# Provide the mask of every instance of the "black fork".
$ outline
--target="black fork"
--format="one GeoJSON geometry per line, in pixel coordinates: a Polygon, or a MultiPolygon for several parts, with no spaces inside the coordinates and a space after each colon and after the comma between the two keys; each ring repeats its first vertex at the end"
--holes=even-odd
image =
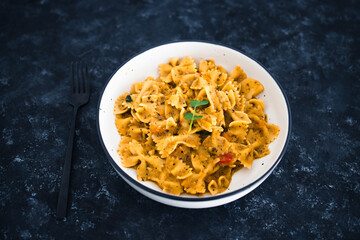
{"type": "Polygon", "coordinates": [[[88,69],[86,64],[82,62],[72,63],[71,70],[72,74],[71,79],[71,86],[70,103],[73,107],[73,115],[68,142],[63,170],[63,172],[60,189],[57,208],[56,218],[59,219],[66,217],[67,206],[69,191],[70,175],[71,169],[72,153],[74,138],[75,124],[76,120],[77,112],[79,108],[87,103],[89,99],[90,91],[88,77],[88,69]]]}

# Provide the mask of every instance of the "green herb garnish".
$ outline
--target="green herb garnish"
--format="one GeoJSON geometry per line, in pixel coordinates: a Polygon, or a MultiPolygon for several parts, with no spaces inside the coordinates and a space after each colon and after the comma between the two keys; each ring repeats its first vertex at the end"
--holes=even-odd
{"type": "Polygon", "coordinates": [[[130,95],[127,95],[125,101],[128,102],[132,102],[133,101],[130,95]]]}
{"type": "MultiPolygon", "coordinates": [[[[189,129],[188,133],[189,132],[190,132],[192,127],[193,121],[197,119],[201,119],[202,117],[203,116],[196,115],[190,112],[188,112],[184,114],[184,118],[191,121],[189,129]]],[[[206,100],[191,100],[190,102],[190,106],[194,107],[194,113],[196,113],[196,107],[208,104],[210,102],[206,100]]]]}

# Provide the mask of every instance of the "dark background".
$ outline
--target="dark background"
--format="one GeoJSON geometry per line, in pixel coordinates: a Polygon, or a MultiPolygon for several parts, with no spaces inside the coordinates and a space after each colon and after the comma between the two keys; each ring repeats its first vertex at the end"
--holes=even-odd
{"type": "Polygon", "coordinates": [[[0,239],[271,239],[354,239],[360,237],[360,188],[359,159],[360,46],[359,42],[360,10],[359,1],[213,1],[97,1],[93,0],[71,1],[0,1],[0,115],[1,119],[0,158],[0,239]],[[112,168],[99,142],[96,126],[96,110],[100,92],[110,75],[128,59],[142,51],[167,42],[192,39],[209,41],[227,45],[240,50],[262,63],[279,81],[289,98],[293,119],[293,129],[287,152],[276,169],[262,185],[246,196],[232,203],[211,209],[193,210],[170,207],[146,198],[127,185],[112,168]],[[79,110],[74,151],[69,217],[60,222],[54,218],[72,110],[68,103],[70,62],[76,60],[86,61],[90,69],[92,91],[89,103],[79,110]]]}

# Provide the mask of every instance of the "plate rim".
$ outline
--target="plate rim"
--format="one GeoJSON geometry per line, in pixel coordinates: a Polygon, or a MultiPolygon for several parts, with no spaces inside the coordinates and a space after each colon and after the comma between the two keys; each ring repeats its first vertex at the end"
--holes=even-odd
{"type": "Polygon", "coordinates": [[[257,60],[234,47],[224,44],[215,42],[200,40],[192,40],[186,41],[181,40],[175,41],[165,42],[159,45],[153,46],[139,52],[138,52],[126,60],[110,75],[99,95],[97,107],[97,116],[96,121],[98,136],[103,149],[109,161],[114,168],[121,176],[145,191],[147,191],[160,197],[181,201],[194,202],[204,201],[205,202],[218,199],[236,195],[237,194],[252,187],[260,181],[265,177],[267,178],[276,167],[279,163],[285,154],[290,138],[292,127],[292,116],[289,101],[282,87],[277,79],[257,60]],[[149,50],[166,45],[174,44],[175,43],[204,43],[208,44],[221,46],[238,52],[249,58],[254,61],[262,67],[272,78],[275,82],[279,88],[285,100],[288,112],[288,131],[283,149],[271,168],[267,171],[260,177],[253,182],[245,186],[233,191],[228,193],[224,193],[212,196],[200,197],[190,197],[173,195],[162,192],[157,191],[146,186],[135,180],[122,170],[110,155],[103,141],[102,136],[100,130],[100,106],[101,102],[104,92],[113,76],[126,64],[132,59],[140,55],[149,50]]]}

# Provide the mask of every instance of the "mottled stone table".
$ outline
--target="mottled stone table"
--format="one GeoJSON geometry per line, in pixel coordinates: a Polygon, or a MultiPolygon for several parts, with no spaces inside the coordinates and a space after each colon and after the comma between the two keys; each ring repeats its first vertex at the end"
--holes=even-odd
{"type": "Polygon", "coordinates": [[[360,80],[360,45],[359,41],[360,9],[359,1],[237,1],[131,1],[59,1],[42,0],[38,1],[1,1],[0,6],[0,114],[1,118],[0,191],[0,239],[271,239],[311,239],[360,238],[360,179],[359,175],[360,133],[360,80]],[[128,59],[141,51],[167,42],[193,39],[215,42],[236,48],[258,60],[278,79],[288,96],[292,109],[293,129],[287,152],[277,168],[259,188],[235,202],[211,209],[189,210],[166,206],[146,198],[128,186],[118,175],[107,160],[99,141],[96,128],[96,109],[100,92],[111,73],[128,59]],[[72,110],[68,102],[70,61],[85,60],[90,67],[92,93],[88,104],[80,110],[77,125],[71,187],[70,208],[67,219],[60,221],[54,219],[62,166],[72,110]]]}

